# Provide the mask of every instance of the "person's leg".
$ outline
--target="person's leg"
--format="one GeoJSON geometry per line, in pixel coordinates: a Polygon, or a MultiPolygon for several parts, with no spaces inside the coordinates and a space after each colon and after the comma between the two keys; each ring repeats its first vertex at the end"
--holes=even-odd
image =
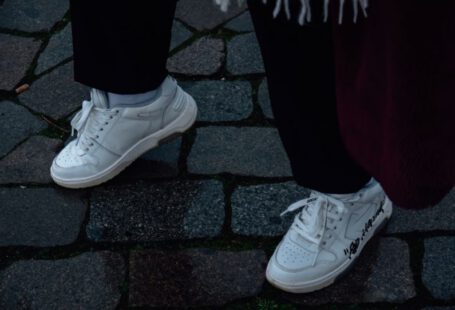
{"type": "Polygon", "coordinates": [[[170,44],[172,24],[177,0],[136,1],[132,2],[118,1],[105,1],[71,0],[71,10],[74,54],[75,80],[90,87],[118,94],[130,94],[143,93],[157,88],[163,81],[167,75],[166,64],[170,44]]]}
{"type": "Polygon", "coordinates": [[[62,186],[72,188],[81,188],[98,185],[114,177],[145,152],[160,145],[163,141],[190,128],[196,119],[197,108],[193,98],[182,90],[172,78],[167,76],[166,67],[176,0],[161,0],[138,2],[123,2],[72,0],[71,5],[74,41],[75,77],[77,81],[92,87],[91,100],[84,102],[82,110],[74,117],[71,124],[78,134],[76,139],[68,144],[55,158],[51,167],[51,176],[56,183],[62,186]]]}
{"type": "MultiPolygon", "coordinates": [[[[269,262],[266,273],[267,280],[273,285],[285,291],[296,293],[312,292],[330,285],[345,273],[358,256],[367,242],[391,215],[392,205],[379,184],[366,173],[348,154],[340,137],[335,91],[335,81],[331,26],[317,22],[303,26],[297,25],[297,15],[290,21],[280,15],[275,21],[272,17],[274,1],[269,1],[269,5],[263,6],[262,1],[250,0],[249,4],[264,58],[272,104],[278,128],[292,164],[294,175],[298,183],[313,190],[310,197],[292,204],[285,213],[299,211],[290,228],[276,249],[269,262]]],[[[312,1],[314,5],[320,3],[321,7],[313,7],[313,18],[322,19],[322,1],[312,1]]],[[[299,6],[300,1],[291,1],[293,5],[299,6]]],[[[292,12],[298,12],[298,6],[292,12]]]]}
{"type": "MultiPolygon", "coordinates": [[[[277,126],[289,157],[296,181],[303,186],[326,193],[352,193],[363,187],[372,178],[359,165],[350,158],[342,142],[339,132],[336,105],[335,78],[331,30],[331,26],[320,21],[303,27],[298,24],[296,17],[289,21],[283,14],[274,20],[272,13],[275,2],[270,0],[268,5],[263,5],[262,1],[252,0],[249,4],[258,39],[260,44],[267,74],[270,95],[277,126]]],[[[313,13],[314,19],[323,18],[315,6],[313,13]]],[[[293,12],[298,12],[295,7],[293,12]]]]}

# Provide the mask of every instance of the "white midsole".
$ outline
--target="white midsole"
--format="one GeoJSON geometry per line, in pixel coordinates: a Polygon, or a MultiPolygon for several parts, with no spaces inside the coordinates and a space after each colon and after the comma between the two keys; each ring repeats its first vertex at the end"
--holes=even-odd
{"type": "Polygon", "coordinates": [[[375,229],[371,229],[360,243],[357,252],[351,257],[353,258],[347,260],[336,269],[320,278],[309,281],[291,284],[289,283],[283,283],[273,278],[269,272],[269,266],[266,271],[266,279],[274,286],[289,293],[309,293],[326,287],[334,283],[337,278],[346,271],[360,254],[367,243],[378,231],[377,230],[383,222],[388,220],[392,214],[392,202],[387,197],[384,206],[384,212],[374,221],[377,223],[375,229]]]}
{"type": "Polygon", "coordinates": [[[158,146],[160,142],[173,135],[185,132],[187,130],[193,125],[197,117],[197,106],[194,100],[190,95],[183,93],[186,100],[185,109],[180,116],[168,125],[160,130],[140,140],[129,149],[118,159],[114,163],[103,170],[91,176],[83,178],[65,179],[56,176],[51,166],[51,176],[56,183],[62,186],[70,188],[84,188],[98,185],[111,179],[117,175],[138,158],[146,152],[158,146]]]}

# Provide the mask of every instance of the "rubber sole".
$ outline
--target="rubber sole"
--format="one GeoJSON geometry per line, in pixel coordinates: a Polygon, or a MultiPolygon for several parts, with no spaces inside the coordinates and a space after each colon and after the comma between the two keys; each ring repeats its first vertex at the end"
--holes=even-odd
{"type": "Polygon", "coordinates": [[[330,286],[346,275],[354,267],[357,260],[366,244],[385,227],[391,216],[393,211],[393,203],[387,198],[383,209],[389,208],[390,212],[384,215],[381,223],[360,243],[358,250],[355,256],[329,274],[321,278],[310,281],[312,282],[290,285],[274,280],[269,273],[269,269],[267,267],[266,276],[269,283],[273,286],[284,291],[297,294],[314,292],[330,286]]]}
{"type": "Polygon", "coordinates": [[[165,127],[151,135],[146,137],[139,141],[134,145],[114,163],[102,171],[92,176],[86,178],[72,179],[63,179],[56,176],[53,170],[51,166],[51,176],[55,183],[65,188],[78,189],[96,186],[108,181],[115,177],[142,155],[148,151],[157,147],[179,136],[192,127],[196,120],[198,111],[197,106],[193,98],[189,94],[183,93],[187,100],[185,109],[179,117],[165,127]]]}

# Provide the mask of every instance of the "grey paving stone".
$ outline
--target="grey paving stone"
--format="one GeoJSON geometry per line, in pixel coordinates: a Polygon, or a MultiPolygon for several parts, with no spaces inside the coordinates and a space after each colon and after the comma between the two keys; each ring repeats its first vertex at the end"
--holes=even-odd
{"type": "Polygon", "coordinates": [[[32,134],[42,130],[47,127],[45,123],[30,113],[24,108],[11,102],[5,101],[0,101],[0,157],[4,156],[8,153],[19,143],[32,134]]]}
{"type": "Polygon", "coordinates": [[[61,141],[56,139],[52,139],[40,136],[33,136],[21,145],[11,153],[0,161],[0,171],[3,171],[0,175],[0,184],[13,184],[36,183],[50,183],[52,180],[50,176],[49,169],[58,149],[61,144],[61,141]]]}
{"type": "Polygon", "coordinates": [[[177,21],[174,21],[172,30],[171,45],[171,50],[172,50],[180,45],[187,40],[192,36],[192,32],[187,29],[183,24],[177,21]]]}
{"type": "Polygon", "coordinates": [[[45,247],[70,244],[77,239],[86,211],[86,204],[81,197],[81,193],[79,192],[48,188],[0,188],[0,227],[0,246],[26,246],[45,247]]]}
{"type": "Polygon", "coordinates": [[[394,208],[394,213],[388,225],[387,232],[390,233],[401,233],[417,231],[451,230],[455,230],[455,189],[448,195],[436,207],[420,210],[407,210],[397,207],[394,208]]]}
{"type": "Polygon", "coordinates": [[[238,121],[249,117],[253,110],[252,97],[252,89],[250,83],[246,81],[201,81],[199,82],[192,82],[182,83],[182,87],[195,98],[198,105],[199,111],[198,120],[211,122],[226,121],[238,121]]]}
{"type": "Polygon", "coordinates": [[[265,79],[261,84],[258,91],[258,100],[261,108],[266,118],[270,119],[274,119],[274,117],[271,105],[267,82],[265,79]]]}
{"type": "MultiPolygon", "coordinates": [[[[25,38],[4,34],[0,34],[0,89],[5,90],[12,90],[16,85],[25,75],[36,53],[38,52],[41,42],[32,38],[25,38]]],[[[2,18],[0,16],[0,24],[2,18]]],[[[1,5],[0,7],[0,13],[1,11],[1,5]]]]}
{"type": "Polygon", "coordinates": [[[148,241],[177,240],[201,237],[210,237],[217,236],[221,231],[224,220],[224,197],[222,184],[216,181],[177,181],[163,183],[147,184],[143,182],[123,185],[114,185],[98,188],[93,191],[91,198],[91,207],[90,218],[87,228],[87,234],[90,240],[97,241],[121,242],[128,241],[148,241]]]}
{"type": "Polygon", "coordinates": [[[167,67],[170,72],[189,75],[212,75],[219,71],[223,63],[225,57],[224,52],[224,42],[220,39],[203,37],[177,53],[168,59],[167,67]]]}
{"type": "Polygon", "coordinates": [[[15,0],[5,0],[2,6],[0,6],[0,28],[5,28],[30,32],[44,31],[48,30],[57,22],[62,19],[69,8],[69,1],[65,0],[31,0],[27,1],[15,0]]]}
{"type": "Polygon", "coordinates": [[[237,75],[252,74],[263,73],[265,71],[261,54],[259,45],[255,33],[246,33],[248,34],[238,35],[228,42],[227,49],[227,70],[232,74],[237,75]]]}
{"type": "Polygon", "coordinates": [[[177,5],[176,17],[197,30],[210,30],[222,24],[246,9],[246,5],[239,6],[236,4],[232,5],[227,12],[222,12],[218,7],[214,5],[214,1],[210,0],[180,0],[177,5]]]}
{"type": "Polygon", "coordinates": [[[56,34],[50,39],[49,43],[38,59],[37,68],[36,66],[35,73],[39,74],[48,69],[56,65],[66,59],[72,56],[73,52],[72,45],[72,41],[71,24],[68,24],[63,30],[56,34]]]}
{"type": "Polygon", "coordinates": [[[94,253],[85,253],[73,258],[54,260],[37,260],[19,261],[10,266],[0,273],[0,308],[7,309],[116,309],[121,297],[120,288],[125,278],[125,263],[120,255],[109,252],[96,252],[94,253]]]}
{"type": "Polygon", "coordinates": [[[261,251],[228,252],[205,249],[193,249],[179,252],[139,251],[133,252],[130,261],[130,293],[129,300],[131,306],[174,307],[221,306],[238,299],[256,296],[260,293],[264,282],[264,272],[266,261],[265,254],[261,251]]]}
{"type": "Polygon", "coordinates": [[[425,253],[423,263],[422,280],[424,284],[435,298],[448,300],[455,298],[455,283],[454,279],[455,271],[455,237],[435,237],[437,238],[425,239],[425,253]]]}
{"type": "Polygon", "coordinates": [[[379,240],[375,239],[371,240],[349,274],[330,287],[313,293],[297,295],[284,294],[284,297],[296,303],[307,305],[318,305],[336,303],[346,304],[383,302],[396,303],[401,303],[412,298],[416,295],[412,272],[410,268],[409,253],[409,249],[405,241],[393,238],[383,238],[379,240]]]}
{"type": "Polygon", "coordinates": [[[239,128],[235,127],[205,127],[197,130],[197,137],[188,159],[188,172],[198,174],[207,174],[230,173],[240,175],[267,177],[286,177],[292,175],[288,158],[280,140],[277,130],[270,128],[246,127],[239,128]]]}
{"type": "Polygon", "coordinates": [[[291,204],[297,201],[305,198],[309,195],[309,191],[293,182],[286,182],[288,183],[271,184],[241,187],[235,190],[232,196],[232,229],[234,233],[243,235],[254,236],[278,236],[284,234],[292,223],[293,217],[292,213],[283,217],[279,215],[291,204]]]}
{"type": "Polygon", "coordinates": [[[177,176],[179,172],[178,161],[179,161],[182,139],[178,138],[146,153],[136,161],[117,177],[118,179],[133,180],[144,180],[162,178],[168,178],[177,176]]]}
{"type": "Polygon", "coordinates": [[[250,13],[248,11],[243,13],[239,16],[235,18],[224,26],[224,28],[235,31],[240,32],[252,32],[255,30],[254,27],[251,17],[250,13]]]}
{"type": "Polygon", "coordinates": [[[89,92],[88,88],[78,83],[73,80],[73,63],[71,62],[56,69],[33,83],[28,91],[20,95],[19,98],[23,103],[33,110],[51,117],[55,119],[59,119],[68,115],[77,109],[81,104],[84,99],[89,99],[89,92]]]}

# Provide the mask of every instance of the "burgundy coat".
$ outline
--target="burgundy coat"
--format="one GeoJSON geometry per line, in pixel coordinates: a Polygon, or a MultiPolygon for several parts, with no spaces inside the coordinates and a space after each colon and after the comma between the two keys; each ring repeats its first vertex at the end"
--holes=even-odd
{"type": "Polygon", "coordinates": [[[342,26],[334,25],[334,32],[337,78],[337,94],[340,122],[343,138],[351,155],[381,183],[392,201],[401,207],[417,209],[437,203],[455,185],[455,0],[372,0],[368,18],[359,20],[357,25],[351,24],[349,10],[345,10],[345,22],[342,26]]]}

